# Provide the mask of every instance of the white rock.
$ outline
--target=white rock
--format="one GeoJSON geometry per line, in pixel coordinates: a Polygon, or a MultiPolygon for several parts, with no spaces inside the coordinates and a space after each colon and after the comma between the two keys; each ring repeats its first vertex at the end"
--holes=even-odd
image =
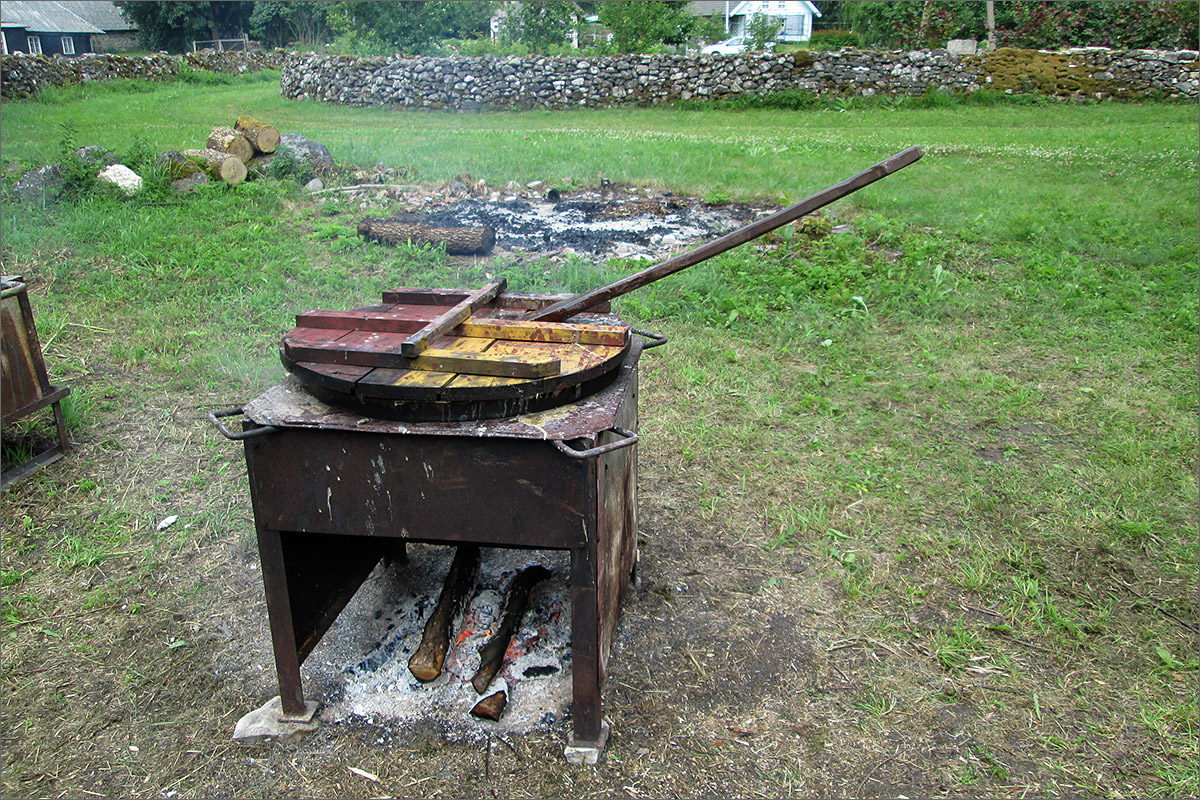
{"type": "Polygon", "coordinates": [[[316,701],[306,701],[306,713],[302,719],[283,719],[282,705],[279,696],[275,696],[263,706],[243,716],[236,724],[233,739],[241,743],[252,744],[269,740],[294,741],[305,734],[316,730],[319,726],[319,721],[316,717],[317,705],[316,701]]]}
{"type": "Polygon", "coordinates": [[[129,195],[134,194],[142,188],[142,178],[126,166],[119,164],[114,164],[97,173],[98,180],[114,184],[125,193],[129,195]]]}
{"type": "Polygon", "coordinates": [[[310,192],[317,192],[324,189],[324,185],[320,178],[314,178],[307,183],[306,183],[304,188],[310,192]]]}

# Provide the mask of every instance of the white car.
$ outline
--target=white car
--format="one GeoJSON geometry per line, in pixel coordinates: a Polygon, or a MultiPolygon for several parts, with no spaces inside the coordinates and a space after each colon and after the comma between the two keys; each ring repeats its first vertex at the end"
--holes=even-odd
{"type": "MultiPolygon", "coordinates": [[[[704,47],[701,52],[707,54],[735,54],[747,51],[751,43],[750,37],[743,35],[737,35],[723,41],[712,44],[704,47]]],[[[775,44],[774,42],[768,42],[766,46],[767,51],[773,49],[775,44]]]]}

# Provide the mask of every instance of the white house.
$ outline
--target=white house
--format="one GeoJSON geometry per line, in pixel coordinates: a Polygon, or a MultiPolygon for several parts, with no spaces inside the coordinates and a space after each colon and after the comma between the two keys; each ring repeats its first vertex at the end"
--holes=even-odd
{"type": "Polygon", "coordinates": [[[747,24],[757,13],[781,19],[781,30],[775,40],[788,42],[807,41],[811,37],[814,18],[822,15],[813,2],[794,0],[744,0],[740,2],[729,2],[691,2],[689,8],[693,14],[705,16],[722,16],[725,21],[726,32],[730,35],[746,34],[747,24]]]}

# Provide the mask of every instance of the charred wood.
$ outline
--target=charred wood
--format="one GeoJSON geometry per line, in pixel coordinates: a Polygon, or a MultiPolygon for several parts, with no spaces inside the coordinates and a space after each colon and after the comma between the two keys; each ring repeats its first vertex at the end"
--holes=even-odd
{"type": "Polygon", "coordinates": [[[512,638],[519,628],[526,611],[531,593],[537,584],[550,577],[551,571],[539,565],[533,565],[521,570],[512,581],[500,625],[495,634],[479,650],[481,663],[471,682],[477,693],[483,694],[502,666],[504,657],[512,638]]]}
{"type": "Polygon", "coordinates": [[[432,681],[441,674],[449,644],[453,620],[457,616],[476,581],[479,562],[479,547],[474,545],[459,545],[439,597],[438,601],[425,626],[422,641],[409,660],[409,668],[414,677],[423,682],[432,681]]]}
{"type": "Polygon", "coordinates": [[[500,690],[478,701],[470,712],[474,716],[493,721],[498,721],[507,704],[507,695],[504,690],[500,690]]]}
{"type": "Polygon", "coordinates": [[[493,228],[485,226],[439,227],[418,221],[395,219],[378,219],[368,218],[359,223],[357,232],[367,240],[396,244],[408,242],[415,244],[444,244],[448,255],[482,255],[488,253],[495,244],[495,232],[493,228]]]}

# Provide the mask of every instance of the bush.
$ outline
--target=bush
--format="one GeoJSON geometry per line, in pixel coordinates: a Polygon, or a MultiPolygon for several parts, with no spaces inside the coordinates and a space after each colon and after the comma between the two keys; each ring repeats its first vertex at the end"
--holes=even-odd
{"type": "Polygon", "coordinates": [[[839,50],[845,48],[861,48],[861,43],[859,37],[851,31],[835,29],[813,32],[808,44],[811,50],[839,50]]]}

